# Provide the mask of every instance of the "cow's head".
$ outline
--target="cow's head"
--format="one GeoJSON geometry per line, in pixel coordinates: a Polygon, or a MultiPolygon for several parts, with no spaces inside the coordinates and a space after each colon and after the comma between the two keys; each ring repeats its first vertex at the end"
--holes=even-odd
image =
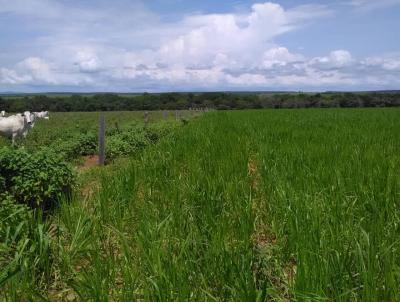
{"type": "Polygon", "coordinates": [[[24,114],[23,114],[26,121],[28,125],[31,125],[33,121],[34,117],[34,114],[32,114],[28,111],[25,111],[24,114]]]}

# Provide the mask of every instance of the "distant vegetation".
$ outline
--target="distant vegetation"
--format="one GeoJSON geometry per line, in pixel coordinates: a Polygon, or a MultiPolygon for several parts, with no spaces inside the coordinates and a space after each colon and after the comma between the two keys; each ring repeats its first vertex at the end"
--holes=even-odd
{"type": "Polygon", "coordinates": [[[75,111],[110,111],[133,110],[168,110],[196,108],[214,108],[219,110],[238,109],[283,108],[300,108],[359,107],[391,107],[400,106],[400,92],[374,92],[352,93],[277,93],[273,94],[265,93],[235,93],[213,92],[211,93],[171,93],[153,94],[145,93],[141,95],[107,94],[81,95],[76,94],[68,95],[57,95],[7,96],[0,97],[0,109],[10,112],[20,112],[25,110],[38,111],[45,110],[62,112],[75,111]]]}

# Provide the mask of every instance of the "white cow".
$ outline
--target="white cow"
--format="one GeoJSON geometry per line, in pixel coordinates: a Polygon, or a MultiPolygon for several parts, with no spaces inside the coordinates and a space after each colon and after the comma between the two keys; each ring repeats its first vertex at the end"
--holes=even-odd
{"type": "Polygon", "coordinates": [[[49,112],[47,111],[42,111],[40,112],[34,112],[35,117],[40,118],[49,119],[49,112]]]}
{"type": "Polygon", "coordinates": [[[17,114],[12,116],[6,117],[0,119],[0,134],[4,136],[12,139],[12,144],[14,147],[16,138],[22,136],[25,138],[28,132],[31,127],[32,122],[34,119],[34,115],[27,111],[22,114],[17,114]]]}
{"type": "MultiPolygon", "coordinates": [[[[34,113],[30,113],[30,123],[28,123],[24,130],[22,134],[23,138],[27,138],[26,137],[28,133],[35,125],[35,124],[37,117],[34,113]]],[[[24,114],[25,115],[26,111],[24,114]]]]}
{"type": "Polygon", "coordinates": [[[29,126],[24,135],[25,138],[29,130],[33,128],[35,125],[36,119],[41,118],[48,120],[49,118],[49,112],[47,111],[43,111],[39,112],[33,112],[31,115],[31,124],[30,122],[29,126]]]}

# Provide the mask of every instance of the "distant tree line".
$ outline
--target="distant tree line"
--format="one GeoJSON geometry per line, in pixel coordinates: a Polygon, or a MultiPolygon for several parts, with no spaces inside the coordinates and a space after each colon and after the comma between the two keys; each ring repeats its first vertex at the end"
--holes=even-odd
{"type": "Polygon", "coordinates": [[[0,109],[8,112],[37,111],[45,110],[62,112],[71,111],[113,111],[136,110],[177,110],[193,108],[212,108],[220,110],[239,109],[282,108],[313,108],[346,107],[391,107],[400,106],[400,92],[373,92],[351,93],[234,93],[213,92],[215,93],[169,93],[153,94],[145,93],[141,95],[131,96],[112,94],[79,95],[75,94],[68,96],[37,95],[18,97],[0,97],[0,109]]]}

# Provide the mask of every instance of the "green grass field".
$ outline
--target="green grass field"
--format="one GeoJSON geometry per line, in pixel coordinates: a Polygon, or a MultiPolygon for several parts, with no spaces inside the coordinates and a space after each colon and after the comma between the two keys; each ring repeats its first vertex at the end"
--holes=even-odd
{"type": "Polygon", "coordinates": [[[277,110],[210,112],[182,127],[177,128],[155,145],[150,146],[126,163],[114,165],[112,169],[96,170],[101,180],[96,186],[99,190],[85,197],[77,193],[73,201],[63,204],[51,218],[36,227],[42,230],[33,240],[40,246],[39,252],[29,258],[19,255],[18,270],[1,283],[0,296],[10,300],[48,299],[54,301],[79,299],[85,301],[263,301],[269,300],[330,301],[400,301],[400,109],[310,109],[306,110],[277,110]]]}

